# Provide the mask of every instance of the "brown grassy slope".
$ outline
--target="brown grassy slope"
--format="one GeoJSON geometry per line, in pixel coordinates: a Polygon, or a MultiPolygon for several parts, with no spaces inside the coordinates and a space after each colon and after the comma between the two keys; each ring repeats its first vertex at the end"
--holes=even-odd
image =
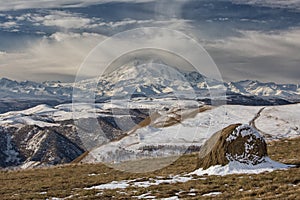
{"type": "MultiPolygon", "coordinates": [[[[231,175],[223,177],[215,176],[208,176],[201,180],[195,180],[184,183],[170,184],[162,184],[158,186],[152,186],[148,188],[129,188],[122,190],[107,190],[102,192],[97,190],[84,190],[83,188],[110,182],[114,180],[123,180],[141,178],[149,179],[151,177],[161,176],[166,177],[171,174],[180,174],[189,172],[195,169],[197,162],[197,155],[185,155],[168,167],[153,173],[143,174],[133,174],[117,171],[109,168],[101,164],[78,164],[59,166],[45,169],[41,169],[17,171],[0,171],[0,199],[44,199],[52,197],[65,197],[73,195],[72,199],[76,199],[80,198],[87,199],[128,199],[149,192],[158,198],[169,197],[177,194],[180,198],[187,199],[212,198],[202,196],[203,194],[216,191],[222,192],[222,194],[215,197],[217,199],[253,199],[257,198],[266,199],[299,199],[300,193],[300,168],[296,168],[280,171],[255,175],[231,175]],[[193,189],[195,196],[191,196],[190,189],[193,189]],[[94,176],[89,176],[89,174],[97,174],[94,176]]],[[[300,146],[300,138],[278,141],[268,144],[270,157],[275,160],[287,163],[300,164],[300,158],[299,154],[300,146]]]]}

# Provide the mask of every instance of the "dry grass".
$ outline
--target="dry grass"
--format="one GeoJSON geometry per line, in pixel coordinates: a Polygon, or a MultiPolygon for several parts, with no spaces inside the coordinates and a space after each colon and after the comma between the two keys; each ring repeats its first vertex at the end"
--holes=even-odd
{"type": "MultiPolygon", "coordinates": [[[[181,198],[186,199],[209,199],[213,197],[202,197],[203,194],[211,192],[221,192],[223,193],[213,198],[219,199],[254,199],[258,198],[265,199],[299,199],[300,193],[300,167],[287,170],[277,171],[255,175],[229,175],[224,177],[214,176],[207,176],[200,180],[193,180],[185,183],[169,184],[162,184],[158,186],[152,186],[148,188],[138,188],[132,187],[122,190],[107,190],[103,191],[95,190],[84,190],[83,188],[110,182],[116,180],[125,180],[139,178],[145,178],[145,180],[159,176],[166,177],[171,174],[181,174],[195,170],[197,162],[197,154],[183,156],[170,166],[152,173],[136,174],[127,173],[114,170],[102,164],[75,164],[53,167],[45,169],[40,169],[17,171],[0,171],[0,199],[45,199],[53,197],[70,197],[70,199],[113,199],[132,199],[132,197],[151,192],[151,195],[161,198],[173,196],[176,194],[181,198]],[[190,189],[193,189],[196,196],[191,196],[190,189]],[[90,174],[97,174],[91,177],[90,174]]],[[[292,164],[300,164],[300,158],[299,153],[300,147],[300,138],[273,142],[269,144],[269,154],[272,159],[282,162],[292,164]]]]}

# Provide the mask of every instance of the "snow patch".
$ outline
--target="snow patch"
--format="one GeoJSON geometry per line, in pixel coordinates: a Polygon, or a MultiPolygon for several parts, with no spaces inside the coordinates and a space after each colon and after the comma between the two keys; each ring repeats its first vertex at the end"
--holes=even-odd
{"type": "Polygon", "coordinates": [[[214,196],[222,194],[222,192],[212,192],[204,194],[201,196],[214,196]]]}
{"type": "Polygon", "coordinates": [[[155,196],[151,196],[151,192],[147,192],[147,193],[139,195],[140,196],[134,196],[135,198],[140,199],[154,199],[157,197],[155,196]]]}
{"type": "Polygon", "coordinates": [[[179,200],[179,197],[177,196],[172,196],[174,197],[162,198],[162,200],[179,200]]]}
{"type": "Polygon", "coordinates": [[[218,175],[223,176],[231,174],[258,174],[264,172],[271,172],[275,170],[282,170],[287,169],[294,166],[292,165],[288,165],[277,162],[270,159],[269,157],[265,157],[264,160],[266,161],[255,165],[243,163],[236,161],[232,161],[228,164],[224,166],[219,165],[213,166],[205,170],[201,168],[189,174],[192,175],[196,175],[200,176],[207,175],[218,175]]]}
{"type": "Polygon", "coordinates": [[[171,179],[149,179],[149,181],[135,182],[133,184],[134,186],[141,187],[145,187],[145,188],[156,185],[165,184],[166,184],[183,183],[189,181],[193,179],[192,177],[187,177],[175,176],[171,179]]]}
{"type": "MultiPolygon", "coordinates": [[[[246,124],[244,124],[242,125],[237,127],[236,130],[234,130],[232,134],[225,140],[228,142],[233,142],[231,141],[236,140],[239,135],[239,134],[244,138],[246,136],[251,136],[249,140],[250,140],[249,143],[252,139],[252,135],[253,136],[257,139],[262,139],[261,135],[259,134],[257,130],[256,130],[252,127],[246,124]]],[[[247,147],[250,148],[252,147],[247,147]]]]}
{"type": "Polygon", "coordinates": [[[114,181],[110,183],[100,185],[91,187],[89,188],[85,188],[88,190],[94,190],[92,189],[101,190],[106,190],[111,189],[109,190],[118,189],[124,189],[130,186],[129,184],[130,180],[126,180],[124,181],[114,181]]]}
{"type": "Polygon", "coordinates": [[[162,184],[171,184],[189,182],[187,181],[193,180],[193,177],[189,176],[181,176],[177,175],[166,179],[156,179],[150,178],[150,179],[145,181],[131,180],[113,181],[109,183],[96,186],[88,187],[90,188],[84,188],[87,190],[94,190],[92,189],[100,190],[119,189],[124,189],[130,187],[141,187],[146,188],[152,186],[156,186],[162,184]]]}
{"type": "Polygon", "coordinates": [[[36,161],[29,161],[27,162],[26,162],[20,166],[20,169],[26,169],[33,168],[41,164],[40,162],[36,161]]]}

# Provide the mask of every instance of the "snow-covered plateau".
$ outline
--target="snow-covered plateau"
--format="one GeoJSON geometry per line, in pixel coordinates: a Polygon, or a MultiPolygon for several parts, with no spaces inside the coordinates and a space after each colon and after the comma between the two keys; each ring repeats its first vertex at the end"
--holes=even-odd
{"type": "Polygon", "coordinates": [[[55,106],[41,105],[22,111],[12,111],[0,115],[1,144],[1,151],[4,159],[0,166],[6,167],[11,166],[31,166],[34,161],[34,166],[69,162],[81,155],[84,151],[89,150],[89,154],[83,158],[82,162],[101,162],[116,163],[135,159],[180,155],[187,152],[197,151],[211,135],[229,125],[236,123],[247,124],[251,122],[267,141],[276,139],[296,137],[300,136],[299,120],[300,114],[300,104],[294,104],[279,106],[255,106],[225,105],[214,107],[190,100],[178,101],[171,99],[150,100],[146,99],[128,101],[117,101],[106,103],[71,105],[73,104],[63,104],[55,106]],[[99,127],[103,131],[98,131],[99,127]],[[69,159],[64,159],[65,155],[69,159]]]}

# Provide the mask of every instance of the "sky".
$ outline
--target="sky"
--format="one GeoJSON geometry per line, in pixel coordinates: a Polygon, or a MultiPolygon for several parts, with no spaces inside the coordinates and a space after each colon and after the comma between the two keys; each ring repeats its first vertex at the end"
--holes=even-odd
{"type": "MultiPolygon", "coordinates": [[[[264,82],[291,83],[299,84],[300,68],[300,0],[83,0],[16,0],[12,1],[0,0],[0,76],[16,80],[24,80],[43,81],[48,80],[73,81],[80,66],[88,55],[97,45],[113,35],[137,28],[146,27],[160,27],[178,31],[189,36],[202,45],[216,63],[224,81],[236,81],[250,79],[264,82]]],[[[149,40],[161,42],[171,46],[175,42],[173,38],[158,41],[154,34],[149,40]]],[[[182,46],[181,51],[188,50],[189,46],[182,46]]],[[[87,72],[86,77],[92,76],[93,72],[87,72]]]]}

